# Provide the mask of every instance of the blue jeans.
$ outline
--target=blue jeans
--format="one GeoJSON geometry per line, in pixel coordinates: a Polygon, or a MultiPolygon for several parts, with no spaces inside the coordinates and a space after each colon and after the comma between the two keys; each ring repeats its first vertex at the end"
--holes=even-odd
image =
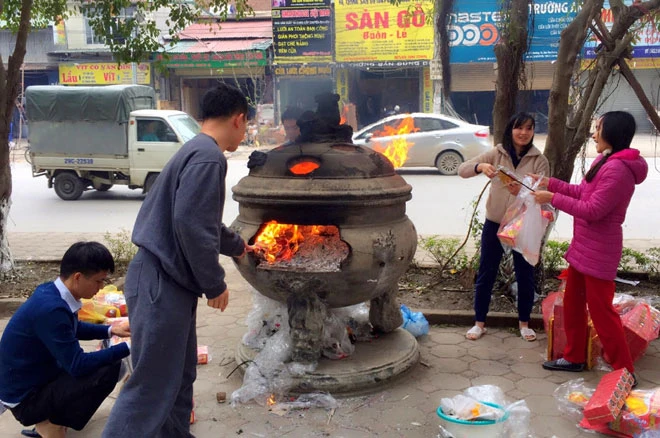
{"type": "MultiPolygon", "coordinates": [[[[485,322],[489,307],[493,288],[504,251],[502,246],[497,236],[497,232],[500,224],[486,219],[482,230],[480,263],[475,286],[475,297],[474,302],[475,318],[476,322],[485,322]]],[[[512,251],[518,291],[518,308],[519,320],[523,322],[529,321],[534,299],[535,290],[534,267],[527,262],[522,255],[516,251],[512,251]]]]}

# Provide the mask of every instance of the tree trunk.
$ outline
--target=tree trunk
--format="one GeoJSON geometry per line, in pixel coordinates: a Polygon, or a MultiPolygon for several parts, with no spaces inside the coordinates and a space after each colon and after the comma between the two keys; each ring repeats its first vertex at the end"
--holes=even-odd
{"type": "Polygon", "coordinates": [[[8,244],[6,224],[11,203],[12,183],[11,170],[9,156],[9,126],[20,82],[20,74],[26,51],[26,45],[27,37],[30,31],[30,23],[33,0],[22,0],[20,22],[16,37],[16,41],[13,53],[9,57],[6,68],[0,56],[0,278],[15,267],[8,244]]]}
{"type": "Polygon", "coordinates": [[[528,49],[528,21],[529,15],[528,0],[511,0],[508,4],[509,9],[506,11],[507,3],[503,7],[502,16],[509,18],[503,20],[504,26],[501,30],[501,40],[495,45],[494,49],[497,61],[497,74],[495,99],[493,109],[493,136],[495,144],[501,143],[504,130],[508,121],[516,109],[516,100],[519,87],[522,81],[520,80],[524,65],[523,58],[528,49]]]}
{"type": "Polygon", "coordinates": [[[587,0],[576,16],[561,33],[558,54],[548,104],[549,104],[548,123],[549,127],[544,154],[549,159],[551,175],[563,180],[568,181],[572,175],[573,163],[577,150],[572,160],[566,156],[567,146],[572,138],[571,131],[577,128],[568,123],[568,116],[574,104],[569,101],[572,78],[576,69],[576,61],[585,41],[589,24],[599,15],[603,5],[603,0],[587,0]]]}

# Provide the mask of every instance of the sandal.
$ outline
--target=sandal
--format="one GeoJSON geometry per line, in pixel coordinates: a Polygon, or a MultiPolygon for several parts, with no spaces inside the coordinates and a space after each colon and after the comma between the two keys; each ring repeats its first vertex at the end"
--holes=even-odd
{"type": "Polygon", "coordinates": [[[536,340],[537,338],[536,334],[534,330],[528,327],[522,327],[524,328],[520,328],[520,333],[522,338],[528,342],[532,342],[536,340]]]}
{"type": "Polygon", "coordinates": [[[486,328],[482,328],[477,325],[475,325],[466,333],[465,337],[470,340],[477,340],[487,333],[487,329],[486,328]]]}

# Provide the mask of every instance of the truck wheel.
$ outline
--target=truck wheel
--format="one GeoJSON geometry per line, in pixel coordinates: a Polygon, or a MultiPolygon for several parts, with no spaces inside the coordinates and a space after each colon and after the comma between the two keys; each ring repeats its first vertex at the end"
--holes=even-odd
{"type": "Polygon", "coordinates": [[[147,193],[151,190],[156,180],[159,175],[159,173],[151,173],[153,174],[149,174],[145,181],[144,188],[143,192],[146,194],[147,193]]]}
{"type": "Polygon", "coordinates": [[[95,184],[93,185],[94,189],[101,192],[105,192],[109,190],[113,185],[111,184],[105,184],[101,183],[99,184],[95,184]]]}
{"type": "Polygon", "coordinates": [[[77,200],[82,194],[84,190],[84,186],[81,180],[75,174],[68,172],[63,172],[55,176],[54,187],[56,193],[62,200],[77,200]]]}

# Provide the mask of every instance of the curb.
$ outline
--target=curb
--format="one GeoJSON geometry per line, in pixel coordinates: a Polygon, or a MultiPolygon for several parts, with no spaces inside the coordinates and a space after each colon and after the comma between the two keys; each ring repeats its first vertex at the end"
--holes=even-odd
{"type": "MultiPolygon", "coordinates": [[[[474,323],[474,312],[451,310],[441,311],[433,309],[410,309],[416,311],[421,311],[431,325],[443,325],[472,326],[474,323]]],[[[489,327],[510,328],[518,328],[518,314],[501,312],[489,312],[487,323],[489,327]]],[[[529,323],[530,328],[537,330],[544,330],[542,315],[538,314],[532,314],[529,323]]]]}

